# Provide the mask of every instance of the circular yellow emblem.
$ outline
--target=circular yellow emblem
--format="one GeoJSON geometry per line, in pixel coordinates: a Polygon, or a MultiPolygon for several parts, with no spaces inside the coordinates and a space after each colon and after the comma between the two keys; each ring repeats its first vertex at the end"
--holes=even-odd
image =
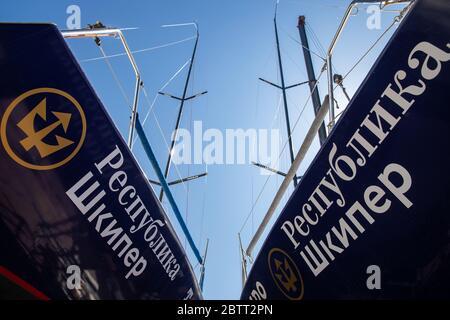
{"type": "Polygon", "coordinates": [[[275,283],[281,292],[290,300],[302,300],[304,293],[304,285],[302,277],[295,263],[286,252],[278,248],[274,248],[270,250],[268,257],[268,263],[271,275],[275,283]]]}
{"type": "Polygon", "coordinates": [[[80,150],[85,140],[87,126],[86,119],[83,109],[76,99],[69,94],[61,90],[53,88],[39,88],[25,92],[14,100],[7,108],[2,118],[0,131],[1,141],[8,155],[17,163],[29,169],[38,170],[51,170],[59,167],[69,162],[80,150]]]}

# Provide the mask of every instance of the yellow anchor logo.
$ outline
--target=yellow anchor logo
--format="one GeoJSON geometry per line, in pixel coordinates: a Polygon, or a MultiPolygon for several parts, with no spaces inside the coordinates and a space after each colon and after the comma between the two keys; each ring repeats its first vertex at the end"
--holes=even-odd
{"type": "Polygon", "coordinates": [[[1,122],[1,140],[5,149],[11,158],[21,165],[30,169],[39,170],[47,170],[54,169],[65,164],[73,158],[79,151],[84,141],[86,134],[86,120],[83,110],[80,105],[72,96],[65,92],[54,88],[40,88],[26,92],[14,100],[6,110],[1,122]],[[9,139],[15,135],[8,136],[8,126],[10,125],[11,113],[17,108],[23,107],[23,102],[30,97],[35,95],[39,95],[39,103],[20,120],[16,125],[25,135],[25,139],[19,140],[17,146],[10,143],[9,139]],[[61,96],[70,102],[69,107],[65,107],[64,111],[72,111],[70,112],[50,111],[57,120],[38,130],[35,129],[35,123],[39,118],[46,123],[48,120],[48,114],[47,97],[53,94],[61,96]],[[81,132],[71,139],[54,134],[56,144],[45,143],[44,139],[52,134],[57,128],[61,127],[63,132],[67,134],[71,124],[72,116],[78,112],[81,123],[81,132]],[[72,146],[73,150],[67,157],[54,163],[48,163],[52,161],[46,158],[72,146]],[[40,161],[24,159],[23,151],[30,152],[34,147],[42,160],[46,159],[45,163],[39,163],[40,161]],[[20,145],[23,150],[21,151],[16,148],[20,145]],[[78,140],[76,146],[73,138],[78,140]]]}
{"type": "Polygon", "coordinates": [[[274,260],[276,268],[276,270],[280,273],[275,273],[275,275],[286,290],[290,292],[290,291],[294,291],[294,293],[297,289],[296,285],[297,281],[298,280],[287,259],[285,257],[283,262],[275,258],[274,260]]]}
{"type": "Polygon", "coordinates": [[[43,142],[44,138],[61,125],[66,133],[70,122],[71,113],[53,112],[53,115],[59,120],[36,132],[34,128],[34,124],[36,116],[40,116],[44,120],[46,120],[47,110],[47,101],[45,97],[33,110],[20,121],[17,125],[28,137],[20,141],[20,143],[27,152],[33,147],[36,147],[39,153],[42,158],[46,157],[74,143],[74,142],[58,135],[54,135],[57,141],[57,145],[53,145],[43,142]]]}
{"type": "Polygon", "coordinates": [[[288,299],[293,300],[302,300],[304,293],[304,286],[302,277],[295,263],[289,256],[286,252],[278,248],[274,248],[269,252],[268,259],[268,263],[271,275],[275,283],[279,289],[288,299]]]}

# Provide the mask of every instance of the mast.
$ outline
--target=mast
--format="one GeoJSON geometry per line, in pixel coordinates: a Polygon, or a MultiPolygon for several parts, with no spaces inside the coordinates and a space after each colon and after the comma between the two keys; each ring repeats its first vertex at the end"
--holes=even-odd
{"type": "MultiPolygon", "coordinates": [[[[277,51],[278,56],[279,68],[281,80],[281,88],[283,97],[283,101],[285,117],[287,133],[288,134],[289,152],[291,161],[291,165],[294,161],[294,157],[293,144],[292,142],[290,121],[288,107],[286,91],[282,61],[279,40],[277,22],[277,16],[275,11],[274,23],[277,51]]],[[[293,181],[295,187],[297,184],[297,177],[295,174],[293,181]]]]}
{"type": "MultiPolygon", "coordinates": [[[[313,65],[312,60],[310,49],[305,27],[305,16],[299,16],[298,21],[298,28],[304,55],[305,63],[309,81],[309,85],[315,114],[316,115],[321,106],[320,96],[318,88],[316,84],[317,82],[313,65]]],[[[323,145],[326,139],[326,132],[324,123],[322,123],[318,132],[320,144],[323,145]]]]}
{"type": "MultiPolygon", "coordinates": [[[[187,97],[187,91],[188,89],[194,62],[199,38],[199,33],[198,28],[196,24],[194,24],[196,28],[196,39],[191,58],[182,96],[181,98],[167,93],[159,92],[159,94],[167,96],[176,100],[180,101],[180,104],[176,121],[175,129],[174,134],[172,137],[171,144],[169,149],[169,153],[165,168],[164,174],[164,178],[167,179],[169,174],[172,160],[174,146],[177,139],[177,134],[180,124],[185,102],[207,93],[207,91],[202,92],[189,97],[187,97]]],[[[161,188],[159,199],[162,202],[164,195],[164,188],[161,188]]]]}
{"type": "MultiPolygon", "coordinates": [[[[292,140],[292,136],[288,106],[287,96],[286,92],[290,89],[304,84],[309,83],[309,81],[302,82],[294,84],[295,85],[286,86],[284,77],[284,73],[281,54],[281,50],[279,40],[277,21],[277,15],[278,1],[275,8],[274,22],[274,26],[278,59],[278,63],[281,81],[281,85],[276,84],[267,80],[260,78],[258,79],[264,82],[281,90],[282,91],[284,111],[286,124],[286,128],[288,137],[289,151],[290,155],[291,165],[295,162],[294,153],[292,140]]],[[[293,180],[294,187],[296,187],[298,182],[298,178],[295,173],[293,180]]],[[[274,169],[268,168],[268,170],[279,174],[283,176],[286,175],[274,169]]],[[[264,165],[254,164],[262,168],[266,167],[264,165]]]]}

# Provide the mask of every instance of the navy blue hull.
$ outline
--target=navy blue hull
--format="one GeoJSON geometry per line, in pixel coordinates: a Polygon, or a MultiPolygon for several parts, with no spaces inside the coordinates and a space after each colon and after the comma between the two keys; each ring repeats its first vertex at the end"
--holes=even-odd
{"type": "Polygon", "coordinates": [[[253,265],[241,298],[257,300],[268,299],[395,299],[450,298],[450,179],[448,167],[450,160],[449,144],[450,130],[450,2],[442,0],[417,0],[380,56],[282,211],[264,243],[253,265]]]}
{"type": "Polygon", "coordinates": [[[172,226],[144,175],[76,61],[56,27],[49,24],[0,24],[0,107],[1,129],[0,164],[0,295],[4,297],[22,296],[26,298],[74,299],[201,299],[201,294],[192,269],[172,226]],[[78,270],[82,280],[77,283],[78,270]]]}

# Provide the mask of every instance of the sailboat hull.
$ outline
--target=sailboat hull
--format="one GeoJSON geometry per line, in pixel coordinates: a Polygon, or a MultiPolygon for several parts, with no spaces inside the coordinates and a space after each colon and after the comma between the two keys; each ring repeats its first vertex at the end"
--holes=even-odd
{"type": "Polygon", "coordinates": [[[244,287],[241,298],[254,300],[275,299],[297,300],[308,299],[395,299],[450,298],[450,178],[449,174],[450,100],[450,2],[438,0],[417,0],[371,70],[286,204],[261,248],[244,287]]]}
{"type": "Polygon", "coordinates": [[[0,24],[0,108],[1,130],[0,167],[0,297],[5,298],[72,299],[200,299],[201,295],[192,268],[176,234],[144,174],[89,83],[57,28],[50,24],[0,24]]]}

